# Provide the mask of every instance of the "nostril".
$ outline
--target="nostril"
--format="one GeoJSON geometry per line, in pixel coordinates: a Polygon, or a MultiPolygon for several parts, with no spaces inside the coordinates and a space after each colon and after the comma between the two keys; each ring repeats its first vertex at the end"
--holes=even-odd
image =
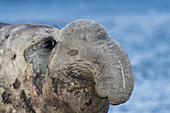
{"type": "Polygon", "coordinates": [[[73,49],[67,52],[67,54],[71,56],[74,56],[78,54],[78,50],[73,49]]]}

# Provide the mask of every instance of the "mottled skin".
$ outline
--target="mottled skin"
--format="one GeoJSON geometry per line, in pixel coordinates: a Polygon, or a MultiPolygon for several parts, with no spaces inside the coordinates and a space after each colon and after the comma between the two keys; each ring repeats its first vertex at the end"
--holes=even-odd
{"type": "Polygon", "coordinates": [[[0,23],[0,113],[74,113],[107,113],[110,104],[117,105],[126,102],[132,93],[134,81],[132,68],[128,57],[122,47],[116,41],[109,38],[107,33],[103,26],[93,21],[87,20],[78,20],[69,24],[59,31],[59,29],[44,25],[24,24],[6,24],[0,23]]]}

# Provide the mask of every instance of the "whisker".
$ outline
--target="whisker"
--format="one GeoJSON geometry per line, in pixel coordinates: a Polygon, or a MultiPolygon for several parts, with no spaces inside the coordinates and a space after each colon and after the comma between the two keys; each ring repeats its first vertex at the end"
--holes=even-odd
{"type": "Polygon", "coordinates": [[[60,27],[54,24],[52,24],[53,26],[59,29],[60,29],[60,27]]]}
{"type": "Polygon", "coordinates": [[[51,32],[54,32],[52,29],[46,28],[43,26],[40,27],[48,33],[51,34],[51,32]]]}

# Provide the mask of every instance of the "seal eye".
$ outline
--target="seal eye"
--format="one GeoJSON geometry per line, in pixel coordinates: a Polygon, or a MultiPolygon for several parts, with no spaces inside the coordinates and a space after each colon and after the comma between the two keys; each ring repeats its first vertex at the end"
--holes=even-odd
{"type": "Polygon", "coordinates": [[[48,38],[44,39],[44,40],[42,44],[42,47],[45,49],[49,50],[53,49],[56,44],[56,41],[52,38],[48,38]]]}

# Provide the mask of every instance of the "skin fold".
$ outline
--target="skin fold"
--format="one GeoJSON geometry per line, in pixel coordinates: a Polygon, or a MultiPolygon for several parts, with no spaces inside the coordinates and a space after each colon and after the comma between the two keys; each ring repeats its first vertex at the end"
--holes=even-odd
{"type": "Polygon", "coordinates": [[[133,71],[128,56],[119,43],[114,40],[109,38],[108,34],[103,26],[93,21],[84,19],[74,21],[61,29],[55,28],[49,26],[36,24],[12,24],[0,23],[0,113],[74,113],[107,113],[110,104],[115,105],[121,104],[125,102],[129,99],[133,89],[134,82],[133,71]]]}

